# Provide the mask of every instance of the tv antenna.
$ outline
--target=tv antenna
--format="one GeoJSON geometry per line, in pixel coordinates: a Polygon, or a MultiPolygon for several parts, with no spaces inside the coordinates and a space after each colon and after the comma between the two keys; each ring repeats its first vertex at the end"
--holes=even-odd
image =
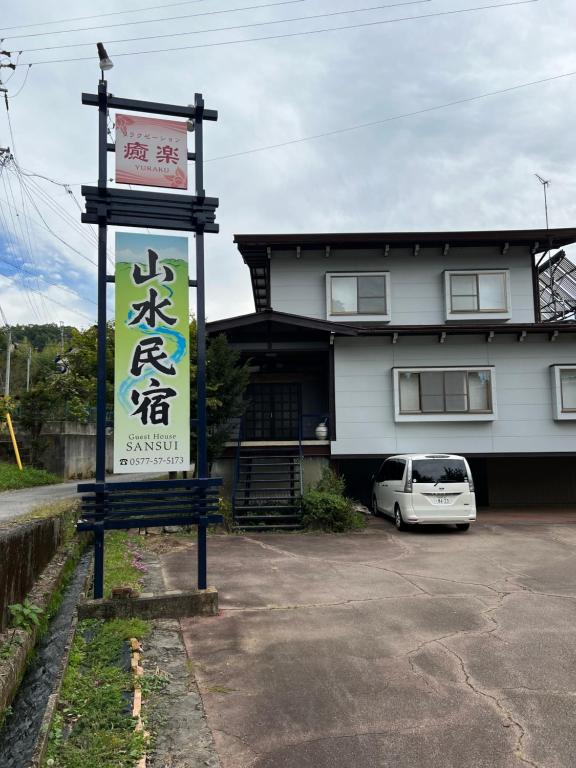
{"type": "Polygon", "coordinates": [[[549,218],[548,214],[547,193],[547,189],[550,183],[550,180],[547,180],[541,177],[539,174],[536,173],[534,174],[543,187],[544,197],[545,212],[546,224],[546,229],[549,230],[549,218]]]}

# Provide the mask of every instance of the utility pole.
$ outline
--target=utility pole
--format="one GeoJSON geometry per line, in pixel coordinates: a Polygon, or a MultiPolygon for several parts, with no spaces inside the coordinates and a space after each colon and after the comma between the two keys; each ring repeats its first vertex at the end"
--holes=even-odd
{"type": "Polygon", "coordinates": [[[12,331],[10,327],[8,327],[6,362],[5,385],[4,396],[8,397],[10,393],[10,385],[11,363],[12,339],[12,331]]]}
{"type": "Polygon", "coordinates": [[[11,363],[12,341],[12,332],[1,306],[0,307],[0,318],[2,319],[4,327],[7,332],[6,369],[4,387],[4,395],[8,398],[10,391],[10,373],[11,363]]]}
{"type": "Polygon", "coordinates": [[[26,388],[27,393],[30,389],[31,370],[32,354],[32,348],[30,345],[28,352],[27,365],[26,388]]]}

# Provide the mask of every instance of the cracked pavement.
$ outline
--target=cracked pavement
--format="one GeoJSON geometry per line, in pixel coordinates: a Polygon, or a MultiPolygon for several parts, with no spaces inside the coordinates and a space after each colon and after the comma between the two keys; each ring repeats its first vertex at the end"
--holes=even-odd
{"type": "MultiPolygon", "coordinates": [[[[223,768],[452,768],[572,768],[576,763],[576,583],[576,526],[568,524],[479,524],[466,535],[444,527],[398,534],[388,521],[372,519],[365,532],[333,536],[276,534],[209,538],[209,581],[220,589],[220,617],[182,620],[183,634],[223,768]]],[[[188,588],[195,572],[195,545],[162,556],[163,575],[168,589],[188,588]]]]}

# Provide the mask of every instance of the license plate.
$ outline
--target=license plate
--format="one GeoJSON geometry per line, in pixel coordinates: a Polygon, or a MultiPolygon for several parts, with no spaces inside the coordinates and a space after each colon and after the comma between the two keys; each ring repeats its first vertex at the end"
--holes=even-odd
{"type": "Polygon", "coordinates": [[[438,505],[449,505],[450,503],[450,498],[446,496],[434,496],[436,497],[432,497],[432,500],[433,504],[438,505]]]}

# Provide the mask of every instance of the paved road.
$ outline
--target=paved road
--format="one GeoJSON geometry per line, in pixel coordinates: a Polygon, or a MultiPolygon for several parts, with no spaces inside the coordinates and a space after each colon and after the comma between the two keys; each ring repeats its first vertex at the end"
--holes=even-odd
{"type": "MultiPolygon", "coordinates": [[[[576,526],[572,524],[510,525],[479,524],[467,534],[444,529],[399,533],[387,522],[375,519],[364,533],[338,536],[282,535],[215,537],[209,538],[209,581],[220,588],[220,617],[183,620],[184,639],[194,667],[223,768],[552,768],[573,768],[576,764],[576,526]]],[[[163,555],[164,575],[168,588],[188,588],[195,572],[194,547],[163,555]]]]}
{"type": "MultiPolygon", "coordinates": [[[[0,492],[0,522],[10,520],[21,515],[26,514],[39,506],[78,496],[77,487],[79,482],[90,482],[89,480],[81,481],[76,480],[64,483],[5,492],[0,492]]],[[[126,481],[158,478],[157,474],[128,474],[124,475],[108,476],[108,480],[126,481]]]]}

